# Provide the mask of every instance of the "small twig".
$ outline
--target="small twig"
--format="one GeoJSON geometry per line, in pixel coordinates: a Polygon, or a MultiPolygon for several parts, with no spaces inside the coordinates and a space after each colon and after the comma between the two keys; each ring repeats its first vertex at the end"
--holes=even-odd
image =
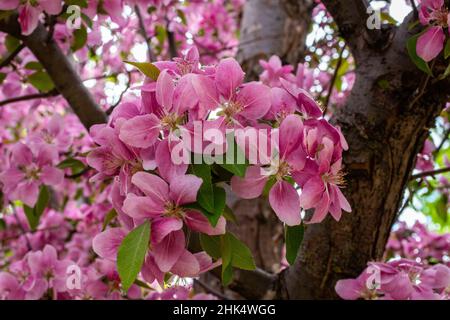
{"type": "Polygon", "coordinates": [[[445,143],[447,141],[450,134],[450,128],[448,128],[444,133],[443,139],[442,140],[439,145],[435,150],[434,153],[436,154],[441,150],[445,143]]]}
{"type": "Polygon", "coordinates": [[[127,92],[131,85],[131,76],[130,72],[127,72],[128,77],[128,81],[125,88],[121,93],[119,97],[117,102],[113,105],[108,108],[106,112],[107,115],[110,115],[113,111],[121,102],[125,93],[127,92]]]}
{"type": "MultiPolygon", "coordinates": [[[[430,74],[429,76],[428,74],[424,82],[423,81],[421,85],[418,89],[418,93],[410,103],[408,106],[408,109],[410,109],[418,102],[425,92],[426,89],[431,78],[430,74]]],[[[433,70],[436,60],[433,60],[433,61],[431,64],[430,70],[433,70]]]]}
{"type": "Polygon", "coordinates": [[[410,2],[413,9],[414,15],[414,16],[417,20],[419,14],[418,13],[418,9],[416,3],[415,5],[415,0],[411,0],[410,2]]]}
{"type": "Polygon", "coordinates": [[[422,177],[432,176],[443,173],[450,172],[450,167],[444,167],[446,168],[442,168],[430,171],[425,171],[411,176],[410,180],[414,180],[418,178],[424,178],[422,177]]]}
{"type": "Polygon", "coordinates": [[[22,44],[20,44],[15,50],[2,61],[0,63],[0,69],[10,64],[14,59],[22,50],[25,46],[22,44]]]}
{"type": "Polygon", "coordinates": [[[196,283],[208,292],[216,296],[222,300],[231,300],[231,299],[222,293],[215,289],[211,287],[205,283],[198,279],[194,279],[195,284],[196,283]]]}
{"type": "Polygon", "coordinates": [[[336,82],[340,67],[341,67],[343,60],[343,55],[346,48],[346,45],[344,45],[341,50],[339,57],[333,76],[331,80],[330,87],[327,94],[325,102],[325,107],[323,113],[323,115],[325,115],[327,111],[329,104],[330,99],[334,88],[335,82],[336,82]]]}
{"type": "Polygon", "coordinates": [[[135,5],[135,9],[137,17],[138,17],[139,25],[139,31],[144,39],[147,45],[148,57],[150,61],[154,61],[155,59],[151,46],[151,40],[148,36],[145,26],[144,20],[142,14],[138,5],[135,5]]]}
{"type": "Polygon", "coordinates": [[[17,102],[25,101],[30,100],[45,98],[57,96],[59,95],[59,92],[55,89],[45,93],[39,93],[33,94],[17,97],[12,98],[1,101],[0,102],[0,107],[9,104],[17,102]]]}

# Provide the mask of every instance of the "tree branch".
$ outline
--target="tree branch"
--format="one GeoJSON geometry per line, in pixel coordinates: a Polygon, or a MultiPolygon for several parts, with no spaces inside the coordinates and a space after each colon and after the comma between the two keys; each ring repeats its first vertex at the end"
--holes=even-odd
{"type": "Polygon", "coordinates": [[[442,168],[430,171],[426,171],[413,175],[412,175],[410,180],[414,180],[420,178],[431,176],[448,172],[450,172],[450,167],[444,167],[446,168],[442,168]]]}
{"type": "Polygon", "coordinates": [[[147,47],[148,57],[150,61],[154,61],[155,59],[151,46],[151,40],[148,36],[145,26],[144,21],[142,14],[138,5],[135,5],[135,9],[139,24],[139,31],[144,39],[146,43],[147,47]]]}
{"type": "Polygon", "coordinates": [[[53,97],[59,95],[59,92],[56,90],[51,90],[51,91],[44,93],[39,93],[21,96],[8,99],[1,101],[0,102],[0,107],[9,104],[18,102],[31,100],[45,98],[53,97]]]}
{"type": "Polygon", "coordinates": [[[48,39],[48,32],[42,24],[39,24],[35,31],[30,36],[25,36],[21,34],[21,30],[17,20],[18,16],[14,14],[9,19],[0,21],[0,31],[5,32],[23,41],[23,44],[29,48],[44,67],[53,81],[58,92],[62,94],[85,127],[88,129],[95,124],[107,122],[107,116],[96,103],[77,73],[65,55],[53,39],[48,39]]]}
{"type": "Polygon", "coordinates": [[[379,50],[383,49],[389,44],[386,40],[390,38],[392,27],[388,27],[387,31],[385,25],[380,29],[369,30],[367,27],[367,23],[370,16],[367,12],[369,5],[368,0],[323,0],[322,2],[328,11],[332,16],[338,27],[341,35],[345,39],[356,59],[358,60],[359,53],[363,48],[367,47],[366,44],[370,47],[379,50]]]}
{"type": "Polygon", "coordinates": [[[16,49],[7,56],[4,60],[0,62],[0,69],[10,64],[13,60],[22,50],[25,46],[22,44],[20,44],[16,49]]]}

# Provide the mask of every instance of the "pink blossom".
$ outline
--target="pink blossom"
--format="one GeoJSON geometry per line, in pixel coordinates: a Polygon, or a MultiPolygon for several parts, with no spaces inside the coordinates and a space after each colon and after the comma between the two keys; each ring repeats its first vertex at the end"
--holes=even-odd
{"type": "Polygon", "coordinates": [[[54,160],[51,153],[43,146],[37,147],[34,152],[27,146],[21,143],[17,143],[12,149],[11,156],[11,162],[9,168],[0,174],[0,180],[3,184],[3,192],[12,200],[20,200],[32,208],[35,205],[39,194],[39,186],[42,184],[53,186],[60,184],[64,176],[62,171],[54,167],[54,160]]]}

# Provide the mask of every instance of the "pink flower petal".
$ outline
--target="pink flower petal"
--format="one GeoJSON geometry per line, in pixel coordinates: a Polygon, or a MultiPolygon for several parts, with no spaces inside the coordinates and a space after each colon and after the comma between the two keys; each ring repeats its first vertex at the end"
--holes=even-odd
{"type": "Polygon", "coordinates": [[[191,210],[186,212],[185,216],[185,220],[186,224],[191,230],[207,234],[212,236],[217,235],[225,234],[226,220],[222,217],[220,217],[215,227],[212,227],[208,220],[203,214],[195,210],[191,210]]]}
{"type": "Polygon", "coordinates": [[[272,188],[269,193],[269,201],[271,206],[280,220],[290,226],[298,225],[301,223],[300,208],[300,203],[299,196],[297,192],[292,185],[285,181],[278,181],[272,188]]]}
{"type": "Polygon", "coordinates": [[[198,190],[203,182],[203,180],[197,176],[188,174],[186,175],[180,176],[176,179],[170,184],[170,198],[178,205],[186,204],[195,202],[197,197],[198,190]]]}
{"type": "Polygon", "coordinates": [[[217,66],[216,77],[216,84],[218,89],[220,93],[224,98],[228,100],[232,98],[236,90],[242,83],[244,79],[244,73],[238,62],[232,58],[228,58],[220,61],[219,65],[217,66]]]}
{"type": "Polygon", "coordinates": [[[179,230],[171,233],[164,238],[160,243],[155,245],[153,250],[155,261],[161,271],[166,272],[170,271],[170,270],[177,261],[185,249],[185,240],[183,231],[179,230]]]}
{"type": "Polygon", "coordinates": [[[147,115],[138,116],[126,121],[121,127],[119,136],[120,140],[132,147],[145,148],[152,146],[157,140],[161,128],[160,121],[154,114],[145,114],[147,115]]]}
{"type": "Polygon", "coordinates": [[[244,178],[237,176],[233,176],[231,180],[231,187],[232,191],[236,193],[240,197],[244,199],[251,199],[259,197],[262,193],[266,184],[268,177],[261,174],[261,168],[257,166],[252,166],[247,168],[244,178]]]}
{"type": "Polygon", "coordinates": [[[94,252],[104,259],[115,260],[117,259],[117,252],[120,245],[122,241],[126,235],[125,231],[121,228],[110,228],[97,235],[93,240],[93,244],[92,244],[94,252]]]}
{"type": "Polygon", "coordinates": [[[417,43],[416,51],[418,56],[422,58],[424,61],[428,62],[432,60],[437,57],[444,47],[445,35],[441,26],[435,26],[435,27],[431,27],[423,34],[418,38],[417,43]]]}
{"type": "Polygon", "coordinates": [[[143,172],[137,172],[132,176],[131,182],[142,191],[149,197],[150,197],[153,202],[157,204],[164,205],[169,199],[168,195],[169,193],[169,187],[167,183],[159,177],[155,175],[149,173],[143,172]]]}

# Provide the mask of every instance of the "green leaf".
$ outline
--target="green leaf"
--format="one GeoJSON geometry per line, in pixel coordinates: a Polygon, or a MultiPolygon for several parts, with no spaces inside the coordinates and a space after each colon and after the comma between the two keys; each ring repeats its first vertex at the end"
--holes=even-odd
{"type": "Polygon", "coordinates": [[[294,263],[298,253],[304,234],[304,226],[301,224],[297,226],[287,226],[285,231],[286,253],[286,258],[289,264],[291,265],[294,263]]]}
{"type": "Polygon", "coordinates": [[[20,40],[8,34],[5,39],[5,45],[8,51],[9,52],[13,52],[20,44],[20,40]]]}
{"type": "Polygon", "coordinates": [[[223,213],[226,205],[226,193],[224,189],[220,187],[216,186],[213,187],[214,193],[214,208],[213,215],[208,217],[208,219],[212,226],[215,227],[220,217],[223,213]]]}
{"type": "Polygon", "coordinates": [[[253,270],[256,268],[251,251],[248,247],[231,233],[228,232],[222,237],[226,238],[230,246],[232,256],[231,261],[232,266],[238,268],[246,270],[253,270]]]}
{"type": "Polygon", "coordinates": [[[0,86],[2,84],[6,77],[6,74],[4,73],[0,73],[0,86]]]}
{"type": "Polygon", "coordinates": [[[117,267],[124,291],[128,292],[128,290],[134,282],[142,267],[148,248],[150,237],[150,222],[148,220],[130,232],[123,240],[118,250],[117,261],[117,267]]]}
{"type": "Polygon", "coordinates": [[[448,39],[446,43],[444,51],[444,56],[446,60],[449,56],[450,58],[450,39],[448,39]]]}
{"type": "Polygon", "coordinates": [[[226,204],[223,213],[223,215],[225,219],[234,223],[237,223],[237,219],[234,213],[231,208],[229,208],[226,204]]]}
{"type": "Polygon", "coordinates": [[[183,11],[179,9],[176,10],[176,11],[179,18],[180,18],[183,25],[187,25],[187,20],[185,15],[183,11]]]}
{"type": "Polygon", "coordinates": [[[0,219],[0,231],[6,230],[6,226],[7,226],[5,221],[3,220],[5,219],[0,219]]]}
{"type": "Polygon", "coordinates": [[[443,193],[435,203],[436,213],[444,225],[447,224],[449,217],[448,204],[448,200],[447,198],[443,193]]]}
{"type": "Polygon", "coordinates": [[[102,232],[103,232],[112,220],[116,217],[117,217],[117,213],[115,209],[111,209],[106,215],[104,219],[104,221],[102,227],[102,232]]]}
{"type": "Polygon", "coordinates": [[[232,281],[233,270],[231,264],[226,265],[222,264],[222,285],[224,286],[228,286],[232,281]]]}
{"type": "Polygon", "coordinates": [[[241,177],[245,177],[246,170],[249,164],[243,152],[236,142],[233,134],[228,134],[227,137],[228,146],[232,148],[225,156],[225,160],[223,164],[219,164],[221,167],[237,176],[241,177]]]}
{"type": "Polygon", "coordinates": [[[156,25],[155,30],[155,34],[158,41],[161,47],[162,46],[163,46],[167,36],[166,28],[160,25],[156,25]]]}
{"type": "Polygon", "coordinates": [[[432,72],[428,65],[423,59],[418,56],[416,50],[417,43],[418,37],[422,34],[417,34],[408,39],[407,44],[407,50],[409,55],[411,59],[418,68],[429,75],[432,76],[432,72]]]}
{"type": "Polygon", "coordinates": [[[81,26],[80,28],[75,30],[73,33],[73,39],[71,47],[71,49],[74,53],[84,47],[87,41],[87,30],[85,26],[81,26]]]}
{"type": "Polygon", "coordinates": [[[198,192],[197,197],[197,202],[205,209],[210,212],[214,212],[214,194],[211,176],[211,166],[206,164],[192,164],[192,170],[195,175],[203,180],[203,182],[198,192]]]}
{"type": "Polygon", "coordinates": [[[70,168],[72,172],[72,174],[76,174],[84,170],[86,168],[85,167],[84,163],[77,159],[70,157],[60,162],[57,166],[60,169],[65,169],[70,168]]]}
{"type": "Polygon", "coordinates": [[[88,6],[88,1],[86,0],[64,0],[65,4],[69,6],[72,5],[76,5],[83,8],[87,8],[88,6]]]}
{"type": "Polygon", "coordinates": [[[31,84],[37,89],[42,92],[48,92],[54,89],[54,84],[52,80],[48,74],[44,71],[43,70],[39,70],[28,77],[27,81],[31,84]]]}
{"type": "Polygon", "coordinates": [[[44,185],[42,185],[39,194],[38,199],[34,207],[32,208],[26,205],[24,205],[24,211],[28,221],[31,230],[36,230],[36,229],[39,224],[39,222],[40,218],[48,204],[50,199],[50,194],[48,188],[44,185]]]}
{"type": "Polygon", "coordinates": [[[44,69],[40,62],[36,61],[31,61],[29,62],[25,65],[25,67],[26,69],[31,70],[42,70],[44,69]]]}
{"type": "Polygon", "coordinates": [[[126,63],[132,65],[136,67],[145,75],[155,81],[157,80],[160,73],[160,70],[153,64],[148,62],[144,62],[144,63],[139,62],[123,61],[126,63]]]}
{"type": "Polygon", "coordinates": [[[203,250],[210,256],[215,259],[217,259],[221,258],[221,236],[211,236],[201,233],[200,236],[200,243],[203,250]]]}
{"type": "Polygon", "coordinates": [[[385,21],[389,24],[397,25],[395,24],[399,23],[391,16],[386,12],[381,12],[380,15],[380,17],[382,21],[385,21]]]}

